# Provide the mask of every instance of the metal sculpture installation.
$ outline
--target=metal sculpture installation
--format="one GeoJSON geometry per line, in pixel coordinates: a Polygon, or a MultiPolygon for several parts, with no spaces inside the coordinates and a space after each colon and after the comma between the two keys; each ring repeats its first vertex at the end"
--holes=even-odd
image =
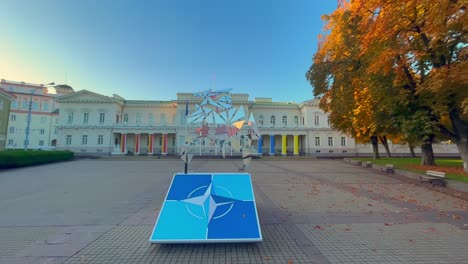
{"type": "Polygon", "coordinates": [[[231,96],[229,93],[232,89],[216,90],[209,89],[202,92],[196,93],[193,95],[200,98],[201,102],[195,105],[195,110],[188,116],[188,101],[186,105],[187,124],[186,129],[186,141],[181,150],[181,158],[187,166],[194,154],[189,154],[188,147],[192,144],[196,144],[200,145],[200,150],[202,145],[211,144],[216,147],[216,153],[221,152],[222,156],[225,157],[227,148],[230,147],[231,151],[241,152],[243,160],[243,169],[248,169],[251,159],[252,141],[259,138],[260,134],[252,113],[247,119],[243,106],[236,107],[233,105],[231,96]],[[189,134],[187,128],[188,124],[197,124],[196,130],[189,134]]]}

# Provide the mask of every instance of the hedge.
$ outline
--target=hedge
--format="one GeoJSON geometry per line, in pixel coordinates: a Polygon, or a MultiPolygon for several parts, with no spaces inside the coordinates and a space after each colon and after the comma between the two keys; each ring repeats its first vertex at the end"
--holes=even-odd
{"type": "Polygon", "coordinates": [[[7,168],[14,168],[35,165],[64,161],[72,160],[74,156],[74,153],[69,151],[36,151],[13,150],[9,151],[0,151],[0,168],[4,169],[7,168]]]}

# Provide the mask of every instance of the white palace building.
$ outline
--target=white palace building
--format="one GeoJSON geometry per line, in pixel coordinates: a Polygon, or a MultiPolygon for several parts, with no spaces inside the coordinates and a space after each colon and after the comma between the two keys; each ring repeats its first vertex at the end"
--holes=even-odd
{"type": "MultiPolygon", "coordinates": [[[[117,95],[107,96],[85,90],[76,92],[60,96],[56,100],[60,107],[58,123],[57,149],[67,149],[78,153],[97,154],[108,154],[173,155],[179,154],[182,146],[185,142],[186,128],[186,101],[189,105],[189,112],[193,111],[196,105],[201,100],[190,93],[178,93],[176,100],[167,101],[145,100],[127,100],[117,95]]],[[[351,155],[372,153],[370,145],[356,144],[353,138],[332,129],[328,121],[328,117],[318,106],[318,98],[300,103],[286,102],[273,102],[271,98],[257,98],[249,100],[249,94],[231,94],[234,107],[243,107],[247,117],[252,112],[261,133],[261,140],[255,140],[253,152],[265,155],[351,155]]],[[[221,155],[215,144],[191,144],[190,152],[201,155],[221,155]]],[[[434,146],[435,153],[458,153],[454,144],[440,144],[434,146]]],[[[392,153],[410,153],[407,146],[390,144],[392,153]]],[[[196,130],[196,125],[189,125],[188,130],[196,130]]],[[[228,152],[234,156],[240,153],[228,152]]]]}
{"type": "MultiPolygon", "coordinates": [[[[179,153],[180,147],[185,143],[186,127],[185,109],[187,100],[189,105],[189,112],[193,111],[195,104],[200,104],[200,99],[189,93],[177,93],[177,100],[167,101],[139,100],[127,100],[117,95],[110,97],[84,90],[56,98],[60,108],[57,145],[59,149],[66,149],[78,152],[124,154],[128,153],[141,154],[174,154],[179,153]]],[[[233,106],[238,107],[243,107],[247,117],[253,114],[262,135],[261,143],[254,142],[255,149],[258,153],[267,154],[293,154],[298,155],[314,153],[355,153],[356,146],[353,139],[330,128],[327,117],[318,107],[318,100],[312,100],[301,103],[293,103],[273,102],[271,98],[255,98],[252,102],[247,94],[232,94],[233,106]],[[298,148],[294,148],[295,139],[298,143],[298,148]]],[[[218,155],[220,152],[214,144],[192,146],[191,152],[203,155],[218,155]]],[[[188,130],[193,130],[197,127],[190,124],[188,130]]]]}

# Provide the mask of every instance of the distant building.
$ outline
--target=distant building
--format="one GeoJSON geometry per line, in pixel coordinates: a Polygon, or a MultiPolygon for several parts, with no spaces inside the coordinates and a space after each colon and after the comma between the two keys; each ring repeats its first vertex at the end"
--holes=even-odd
{"type": "Polygon", "coordinates": [[[10,109],[10,105],[11,101],[15,99],[14,95],[0,88],[0,151],[5,149],[6,138],[7,138],[8,125],[10,109]]]}
{"type": "MultiPolygon", "coordinates": [[[[185,142],[186,130],[186,101],[189,105],[189,112],[193,112],[196,104],[200,104],[200,99],[191,93],[177,93],[177,99],[168,101],[146,100],[127,100],[117,95],[107,96],[85,90],[59,96],[56,101],[60,106],[57,141],[57,148],[70,150],[78,153],[109,154],[119,155],[128,153],[150,155],[178,154],[185,142]]],[[[260,140],[254,140],[254,151],[266,155],[281,155],[285,153],[289,155],[340,156],[346,155],[353,156],[363,154],[368,155],[373,152],[370,144],[356,144],[353,138],[331,128],[328,115],[319,108],[319,99],[312,99],[301,103],[287,102],[275,102],[270,98],[257,98],[249,100],[249,94],[232,94],[233,106],[243,108],[247,116],[253,114],[262,136],[260,140]],[[298,146],[294,148],[296,141],[298,146]]],[[[214,143],[194,144],[189,147],[189,152],[199,155],[221,155],[221,151],[214,143]]],[[[434,144],[434,153],[457,155],[458,151],[455,144],[434,144]]],[[[409,154],[409,148],[403,145],[389,143],[390,150],[393,155],[409,154]]],[[[196,124],[190,124],[188,128],[189,134],[196,129],[196,124]]],[[[385,149],[380,145],[380,153],[384,154],[385,149]]],[[[420,149],[416,147],[415,152],[420,153],[420,149]]],[[[240,154],[233,151],[232,155],[240,154]]],[[[217,129],[214,124],[211,129],[217,129]]],[[[228,148],[227,155],[231,154],[228,148]]]]}
{"type": "Polygon", "coordinates": [[[58,96],[75,92],[70,86],[66,85],[49,86],[41,84],[37,84],[4,80],[3,78],[0,82],[0,87],[16,97],[11,103],[7,133],[6,144],[6,148],[13,149],[21,149],[25,148],[26,142],[26,134],[29,112],[30,116],[29,143],[27,148],[32,149],[49,146],[55,146],[58,133],[56,127],[58,123],[59,107],[55,100],[58,96]]]}
{"type": "MultiPolygon", "coordinates": [[[[145,100],[127,100],[115,94],[111,97],[84,90],[56,98],[60,108],[57,145],[59,149],[67,149],[76,152],[124,154],[129,152],[137,154],[177,154],[185,140],[185,129],[186,123],[185,110],[187,100],[189,104],[189,110],[193,111],[195,104],[200,103],[200,98],[195,97],[190,93],[178,93],[176,100],[167,101],[145,100]]],[[[355,143],[352,138],[332,129],[328,121],[328,116],[318,108],[318,100],[310,100],[302,103],[282,102],[273,102],[271,98],[257,98],[251,101],[248,94],[232,94],[233,104],[237,107],[243,107],[246,114],[253,113],[262,135],[262,140],[254,142],[256,151],[265,155],[286,153],[295,155],[317,153],[352,153],[355,149],[355,143]],[[293,148],[296,140],[299,148],[293,148]]],[[[220,155],[220,151],[213,143],[203,145],[192,145],[190,149],[192,153],[204,155],[220,155]]],[[[194,130],[196,125],[190,125],[188,130],[194,130]]]]}

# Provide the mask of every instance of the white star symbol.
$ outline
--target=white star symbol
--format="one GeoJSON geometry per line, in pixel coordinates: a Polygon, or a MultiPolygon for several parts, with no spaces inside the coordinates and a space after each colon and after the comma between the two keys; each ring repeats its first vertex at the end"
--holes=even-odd
{"type": "MultiPolygon", "coordinates": [[[[218,196],[215,194],[213,194],[213,185],[210,183],[203,195],[200,196],[190,197],[194,192],[207,186],[203,186],[196,189],[189,194],[189,198],[180,201],[202,207],[204,216],[207,216],[207,210],[208,212],[208,223],[212,220],[217,207],[224,205],[231,204],[231,208],[227,211],[230,211],[236,199],[232,199],[225,197],[218,196]],[[227,201],[221,202],[216,202],[215,198],[221,198],[227,201]]],[[[202,218],[192,213],[188,207],[187,208],[192,215],[198,218],[202,218]]],[[[215,219],[224,216],[227,212],[222,215],[214,218],[215,219]]]]}

